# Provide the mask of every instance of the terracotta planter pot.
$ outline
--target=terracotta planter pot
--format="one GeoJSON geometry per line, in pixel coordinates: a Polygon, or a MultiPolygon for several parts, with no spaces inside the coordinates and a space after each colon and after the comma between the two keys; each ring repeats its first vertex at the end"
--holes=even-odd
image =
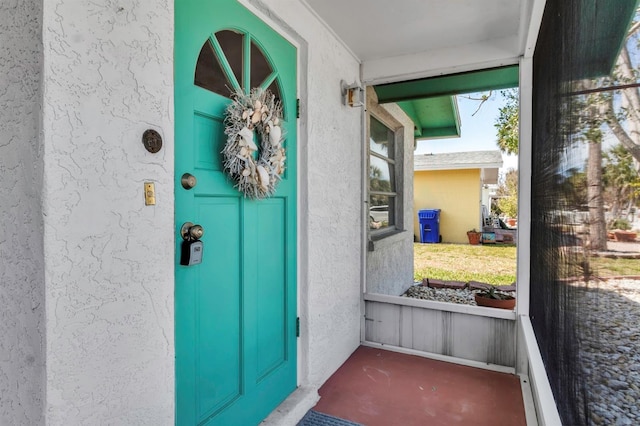
{"type": "Polygon", "coordinates": [[[621,242],[634,242],[637,236],[636,232],[629,231],[615,230],[614,229],[613,233],[615,237],[615,240],[621,242]]]}
{"type": "Polygon", "coordinates": [[[515,226],[517,222],[516,219],[510,218],[506,220],[508,221],[507,222],[508,226],[513,227],[515,226]]]}
{"type": "Polygon", "coordinates": [[[477,292],[474,297],[477,304],[479,306],[491,307],[496,308],[512,310],[515,308],[516,299],[514,298],[503,300],[488,298],[479,295],[477,292]]]}
{"type": "Polygon", "coordinates": [[[470,230],[467,234],[469,242],[472,245],[477,245],[480,243],[481,233],[479,232],[472,232],[470,230]]]}

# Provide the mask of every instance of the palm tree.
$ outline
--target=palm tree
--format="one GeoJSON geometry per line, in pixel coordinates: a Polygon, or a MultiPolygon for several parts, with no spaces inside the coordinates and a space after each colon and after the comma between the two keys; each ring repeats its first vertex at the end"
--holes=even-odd
{"type": "Polygon", "coordinates": [[[370,165],[369,181],[370,187],[371,197],[371,206],[384,205],[388,204],[387,197],[388,196],[376,195],[375,192],[391,192],[391,182],[387,179],[383,179],[382,170],[378,167],[374,165],[370,165]]]}

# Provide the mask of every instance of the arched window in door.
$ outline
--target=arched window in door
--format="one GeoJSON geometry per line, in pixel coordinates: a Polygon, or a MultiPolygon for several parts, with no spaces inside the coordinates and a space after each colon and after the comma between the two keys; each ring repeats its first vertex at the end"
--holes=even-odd
{"type": "MultiPolygon", "coordinates": [[[[235,91],[242,91],[248,94],[252,88],[259,87],[270,90],[278,100],[282,99],[278,73],[272,66],[268,58],[258,44],[249,33],[236,30],[227,29],[216,32],[203,44],[196,64],[194,84],[205,89],[223,96],[228,97],[235,91]]],[[[284,113],[286,120],[286,111],[284,113]]]]}

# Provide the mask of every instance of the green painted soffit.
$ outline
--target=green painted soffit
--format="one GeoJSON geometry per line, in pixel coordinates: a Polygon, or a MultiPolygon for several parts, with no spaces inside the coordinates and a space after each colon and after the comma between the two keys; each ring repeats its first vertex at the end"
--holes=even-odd
{"type": "Polygon", "coordinates": [[[509,88],[518,86],[518,65],[512,66],[434,77],[380,85],[374,87],[377,94],[379,103],[397,102],[416,99],[420,99],[437,96],[453,95],[509,88]]]}
{"type": "Polygon", "coordinates": [[[416,138],[436,138],[460,136],[460,123],[456,98],[451,96],[441,96],[422,99],[397,102],[398,106],[409,116],[414,123],[414,134],[416,138]]]}
{"type": "Polygon", "coordinates": [[[638,5],[638,0],[586,0],[582,2],[581,17],[576,43],[579,48],[578,56],[584,64],[579,75],[574,77],[577,79],[602,77],[611,73],[615,65],[616,60],[621,50],[638,5]]]}
{"type": "Polygon", "coordinates": [[[460,121],[456,99],[454,95],[468,93],[509,88],[518,86],[518,65],[512,66],[408,81],[374,86],[380,104],[396,102],[415,123],[415,138],[435,138],[460,136],[460,121]]]}

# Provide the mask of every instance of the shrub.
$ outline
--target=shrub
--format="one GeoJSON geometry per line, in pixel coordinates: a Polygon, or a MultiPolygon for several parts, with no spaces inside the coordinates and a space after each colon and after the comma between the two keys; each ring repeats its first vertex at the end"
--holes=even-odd
{"type": "Polygon", "coordinates": [[[630,230],[631,226],[628,220],[619,218],[612,221],[611,221],[609,225],[609,229],[630,230]]]}

